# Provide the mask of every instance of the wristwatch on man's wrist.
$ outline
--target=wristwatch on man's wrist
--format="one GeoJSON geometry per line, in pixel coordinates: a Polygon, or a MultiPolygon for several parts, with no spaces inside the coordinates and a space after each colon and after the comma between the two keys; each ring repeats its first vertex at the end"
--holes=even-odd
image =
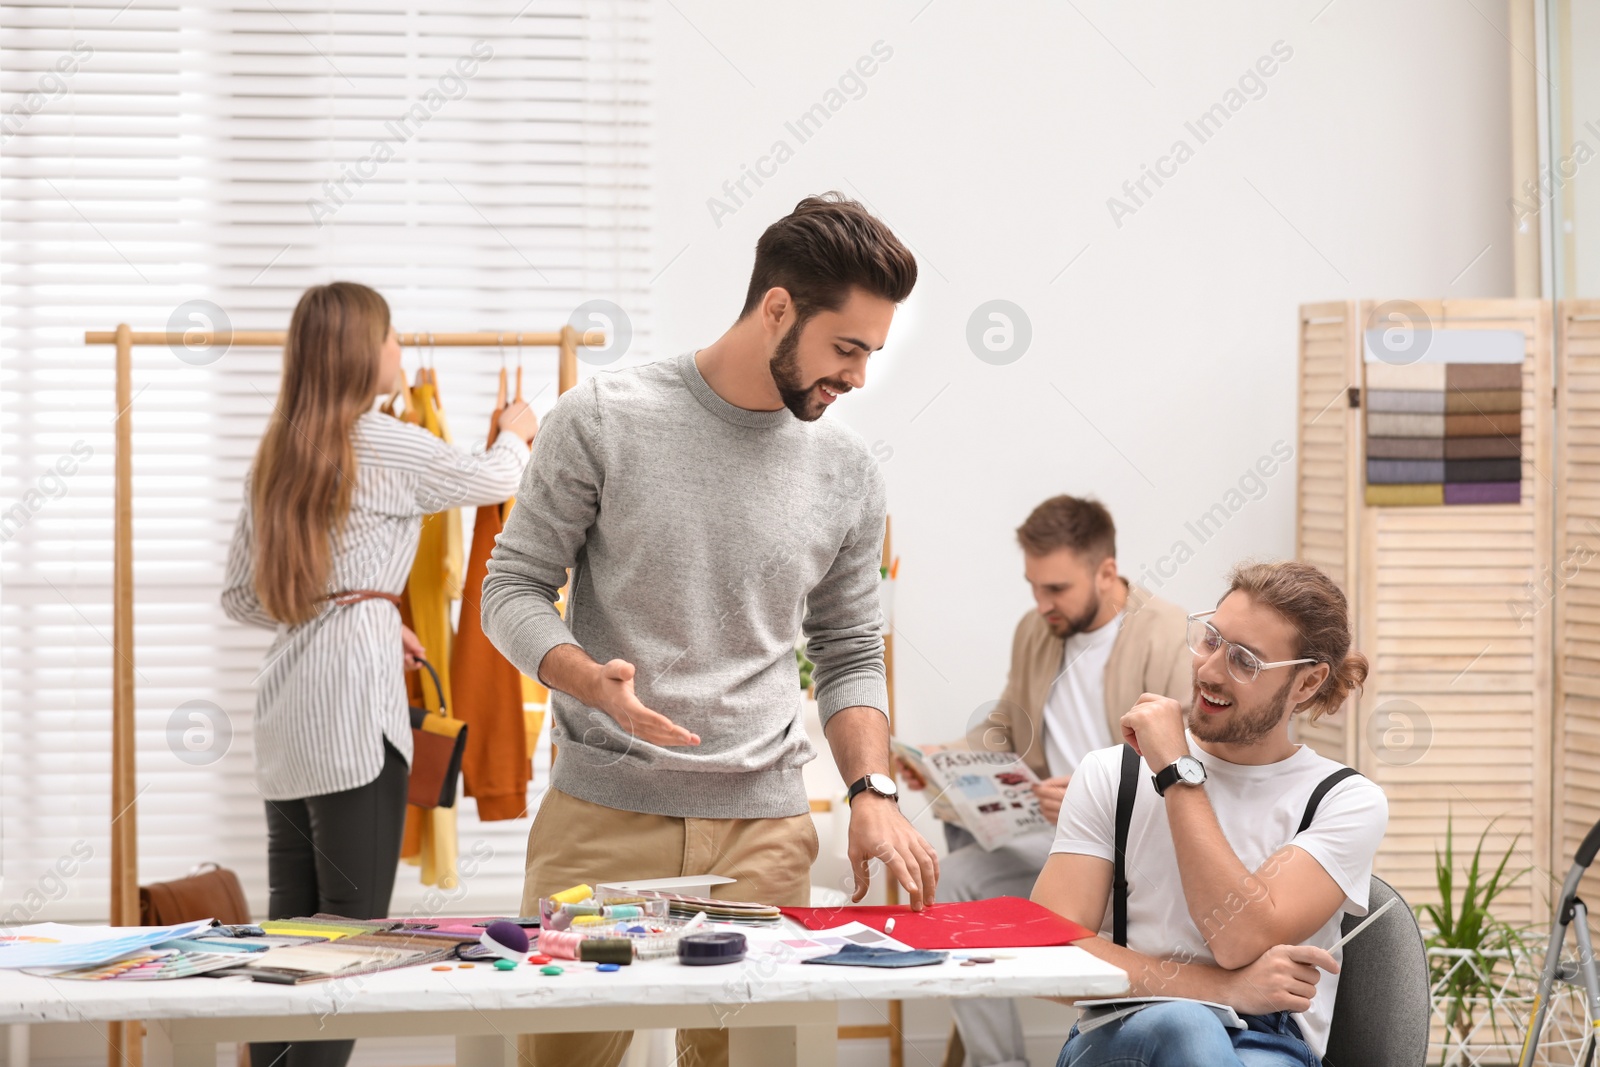
{"type": "Polygon", "coordinates": [[[1204,765],[1192,755],[1184,755],[1152,777],[1152,781],[1158,794],[1163,796],[1167,788],[1180,783],[1195,786],[1203,784],[1207,777],[1204,765]]]}
{"type": "Polygon", "coordinates": [[[895,801],[899,800],[897,784],[887,775],[879,773],[870,773],[850,785],[848,793],[848,802],[852,803],[860,793],[868,791],[895,801]]]}

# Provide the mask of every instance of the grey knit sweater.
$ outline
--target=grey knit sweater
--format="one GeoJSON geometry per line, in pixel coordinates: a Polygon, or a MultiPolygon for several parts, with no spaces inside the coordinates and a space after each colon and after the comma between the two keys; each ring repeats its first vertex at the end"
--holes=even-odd
{"type": "Polygon", "coordinates": [[[664,748],[630,737],[608,716],[562,693],[553,694],[553,740],[559,747],[551,785],[581,799],[619,809],[682,817],[719,818],[783,817],[809,810],[800,768],[815,755],[800,721],[801,699],[793,647],[803,625],[823,721],[847,706],[887,707],[878,587],[886,504],[882,475],[861,439],[833,418],[801,423],[787,411],[750,411],[725,402],[705,383],[691,355],[593,376],[562,397],[541,428],[508,521],[489,562],[481,597],[483,630],[512,663],[532,677],[551,648],[574,642],[600,663],[619,657],[636,665],[636,692],[643,703],[699,735],[700,746],[664,748]],[[571,567],[574,573],[565,622],[553,605],[571,567]]]}

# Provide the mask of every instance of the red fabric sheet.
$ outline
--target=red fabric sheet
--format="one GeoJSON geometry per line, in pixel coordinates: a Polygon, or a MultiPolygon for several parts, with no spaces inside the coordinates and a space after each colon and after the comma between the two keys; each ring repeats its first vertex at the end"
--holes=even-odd
{"type": "Polygon", "coordinates": [[[782,908],[782,913],[811,930],[827,929],[855,921],[883,932],[889,918],[895,918],[895,927],[888,935],[915,949],[971,949],[1062,946],[1096,934],[1032,901],[1014,897],[998,897],[980,901],[935,903],[917,913],[907,905],[881,906],[849,906],[834,908],[782,908]]]}

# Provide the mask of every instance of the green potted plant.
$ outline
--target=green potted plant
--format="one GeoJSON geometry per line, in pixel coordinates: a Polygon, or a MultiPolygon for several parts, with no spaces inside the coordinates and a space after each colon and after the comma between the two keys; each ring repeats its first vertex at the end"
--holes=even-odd
{"type": "Polygon", "coordinates": [[[1490,873],[1482,853],[1493,819],[1480,836],[1457,892],[1452,816],[1447,816],[1447,829],[1442,852],[1435,850],[1438,903],[1418,906],[1419,921],[1432,931],[1427,939],[1434,1012],[1444,1027],[1440,1065],[1478,1063],[1489,1050],[1509,1050],[1513,1064],[1521,1041],[1514,1016],[1514,1003],[1525,999],[1518,966],[1530,957],[1522,928],[1495,917],[1491,910],[1497,900],[1532,868],[1506,872],[1518,844],[1515,837],[1490,873]]]}

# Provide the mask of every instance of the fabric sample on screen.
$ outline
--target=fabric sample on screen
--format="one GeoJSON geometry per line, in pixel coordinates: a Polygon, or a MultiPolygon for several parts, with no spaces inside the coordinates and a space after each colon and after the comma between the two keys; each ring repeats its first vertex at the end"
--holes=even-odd
{"type": "Polygon", "coordinates": [[[1520,481],[1522,472],[1521,459],[1472,459],[1468,460],[1450,460],[1445,463],[1443,480],[1448,483],[1483,482],[1505,482],[1520,481]]]}
{"type": "Polygon", "coordinates": [[[1432,414],[1396,413],[1369,413],[1367,417],[1367,431],[1370,436],[1395,437],[1443,437],[1445,433],[1445,421],[1448,416],[1432,414]]]}
{"type": "Polygon", "coordinates": [[[1521,501],[1521,482],[1487,482],[1447,484],[1444,489],[1446,503],[1458,505],[1473,504],[1515,504],[1521,501]]]}
{"type": "Polygon", "coordinates": [[[1397,437],[1368,437],[1366,444],[1367,457],[1373,459],[1443,460],[1447,457],[1445,438],[1397,437]]]}
{"type": "Polygon", "coordinates": [[[1441,460],[1369,459],[1367,463],[1367,480],[1369,484],[1413,484],[1439,482],[1444,481],[1446,464],[1441,460]]]}
{"type": "Polygon", "coordinates": [[[1450,414],[1487,414],[1509,412],[1522,412],[1522,391],[1518,390],[1496,390],[1448,391],[1443,395],[1446,412],[1450,414]]]}
{"type": "Polygon", "coordinates": [[[1466,436],[1489,436],[1499,434],[1512,439],[1521,438],[1521,412],[1508,412],[1491,414],[1449,415],[1444,416],[1445,436],[1451,437],[1466,436]]]}
{"type": "Polygon", "coordinates": [[[1370,412],[1388,413],[1399,412],[1438,414],[1445,412],[1445,393],[1435,390],[1370,390],[1367,397],[1367,406],[1370,412]]]}
{"type": "Polygon", "coordinates": [[[1518,458],[1521,454],[1520,442],[1516,437],[1495,436],[1491,437],[1451,437],[1443,440],[1444,458],[1450,460],[1518,458]]]}
{"type": "Polygon", "coordinates": [[[1521,363],[1496,363],[1462,364],[1446,364],[1446,387],[1451,390],[1463,391],[1484,390],[1521,390],[1523,381],[1523,367],[1521,363]]]}
{"type": "Polygon", "coordinates": [[[1407,365],[1395,365],[1382,362],[1368,362],[1364,364],[1365,385],[1368,390],[1442,391],[1446,384],[1445,364],[1437,363],[1415,363],[1407,365]]]}
{"type": "Polygon", "coordinates": [[[1365,491],[1366,503],[1370,506],[1416,506],[1439,505],[1444,503],[1444,486],[1438,483],[1428,484],[1398,485],[1380,485],[1368,484],[1365,491]]]}

